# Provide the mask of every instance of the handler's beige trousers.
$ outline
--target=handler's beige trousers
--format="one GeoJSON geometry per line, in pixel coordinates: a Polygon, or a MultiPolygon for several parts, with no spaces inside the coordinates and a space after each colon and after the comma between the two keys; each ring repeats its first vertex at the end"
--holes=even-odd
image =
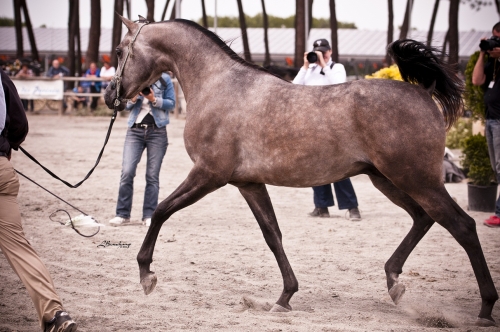
{"type": "Polygon", "coordinates": [[[57,294],[48,270],[43,263],[26,238],[23,231],[21,221],[21,217],[17,201],[17,197],[19,189],[19,180],[10,161],[5,156],[0,156],[0,248],[11,266],[19,277],[28,291],[31,298],[37,311],[40,322],[43,329],[43,323],[52,319],[57,311],[63,310],[60,298],[57,294]]]}

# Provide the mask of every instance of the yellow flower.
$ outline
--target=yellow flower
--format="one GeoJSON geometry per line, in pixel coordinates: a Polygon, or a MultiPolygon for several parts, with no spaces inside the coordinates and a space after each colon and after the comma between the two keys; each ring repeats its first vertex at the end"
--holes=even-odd
{"type": "Polygon", "coordinates": [[[383,68],[375,72],[371,75],[366,75],[365,78],[368,79],[378,78],[381,79],[389,79],[402,81],[402,78],[397,65],[394,64],[389,67],[383,68]]]}

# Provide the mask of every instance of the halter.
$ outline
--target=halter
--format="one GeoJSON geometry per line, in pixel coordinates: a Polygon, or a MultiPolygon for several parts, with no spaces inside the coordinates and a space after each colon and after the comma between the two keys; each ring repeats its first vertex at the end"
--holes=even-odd
{"type": "Polygon", "coordinates": [[[111,81],[111,84],[114,89],[116,86],[116,97],[114,102],[114,106],[117,107],[120,105],[121,101],[119,94],[120,93],[121,83],[123,72],[123,70],[127,61],[129,57],[133,57],[133,46],[136,39],[142,28],[150,22],[146,21],[138,28],[138,29],[129,45],[128,46],[128,51],[125,59],[122,66],[119,67],[116,74],[111,81]]]}

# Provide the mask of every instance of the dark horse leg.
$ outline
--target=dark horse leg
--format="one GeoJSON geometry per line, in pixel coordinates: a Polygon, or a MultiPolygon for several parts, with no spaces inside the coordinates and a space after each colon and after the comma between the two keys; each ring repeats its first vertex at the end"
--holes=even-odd
{"type": "Polygon", "coordinates": [[[404,209],[413,219],[413,225],[409,232],[385,265],[385,269],[387,280],[387,286],[390,295],[395,304],[398,304],[405,291],[405,286],[399,283],[399,276],[402,272],[403,266],[410,254],[434,223],[434,220],[409,196],[404,192],[396,187],[384,176],[378,172],[374,174],[369,174],[370,178],[375,187],[378,189],[396,205],[404,209]]]}
{"type": "MultiPolygon", "coordinates": [[[[499,298],[489,271],[477,234],[475,221],[463,211],[449,195],[440,179],[429,185],[417,177],[405,177],[401,182],[393,184],[409,195],[427,214],[433,220],[448,230],[451,234],[464,249],[469,257],[479,288],[482,301],[481,309],[476,324],[482,326],[491,326],[496,325],[491,315],[495,303],[499,298]]],[[[427,217],[420,217],[422,221],[417,224],[414,216],[414,226],[395,253],[387,263],[390,270],[393,263],[397,270],[398,264],[402,264],[411,251],[432,224],[427,217]],[[405,248],[405,241],[410,248],[405,248]]],[[[392,184],[387,184],[388,180],[379,178],[375,180],[381,188],[385,188],[383,193],[389,192],[388,198],[394,199],[396,190],[390,188],[392,184]]],[[[397,273],[401,270],[388,271],[397,273]]],[[[406,197],[400,192],[399,196],[406,197]]],[[[419,208],[414,210],[418,212],[419,208]]]]}
{"type": "Polygon", "coordinates": [[[155,245],[158,235],[163,224],[173,213],[194,203],[202,198],[209,193],[213,192],[227,183],[216,177],[214,173],[195,166],[191,171],[188,176],[175,191],[159,204],[152,216],[151,223],[140,250],[137,256],[140,272],[140,281],[146,296],[154,290],[157,280],[155,273],[150,270],[155,245]]]}
{"type": "Polygon", "coordinates": [[[265,185],[257,183],[252,183],[243,185],[234,184],[239,188],[242,195],[246,200],[258,223],[264,236],[266,242],[275,256],[283,278],[284,286],[283,292],[271,311],[288,311],[292,309],[289,302],[294,293],[298,291],[298,283],[283,248],[282,241],[282,236],[274,211],[272,204],[265,185]]]}

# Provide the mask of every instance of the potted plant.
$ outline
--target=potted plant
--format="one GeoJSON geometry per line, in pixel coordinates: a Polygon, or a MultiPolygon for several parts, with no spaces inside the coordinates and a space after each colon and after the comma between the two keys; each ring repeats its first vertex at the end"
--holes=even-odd
{"type": "Polygon", "coordinates": [[[494,212],[497,198],[497,188],[498,184],[495,181],[495,174],[491,166],[486,138],[480,134],[476,134],[465,139],[464,144],[462,165],[466,173],[469,180],[468,185],[468,209],[472,211],[494,212]]]}

